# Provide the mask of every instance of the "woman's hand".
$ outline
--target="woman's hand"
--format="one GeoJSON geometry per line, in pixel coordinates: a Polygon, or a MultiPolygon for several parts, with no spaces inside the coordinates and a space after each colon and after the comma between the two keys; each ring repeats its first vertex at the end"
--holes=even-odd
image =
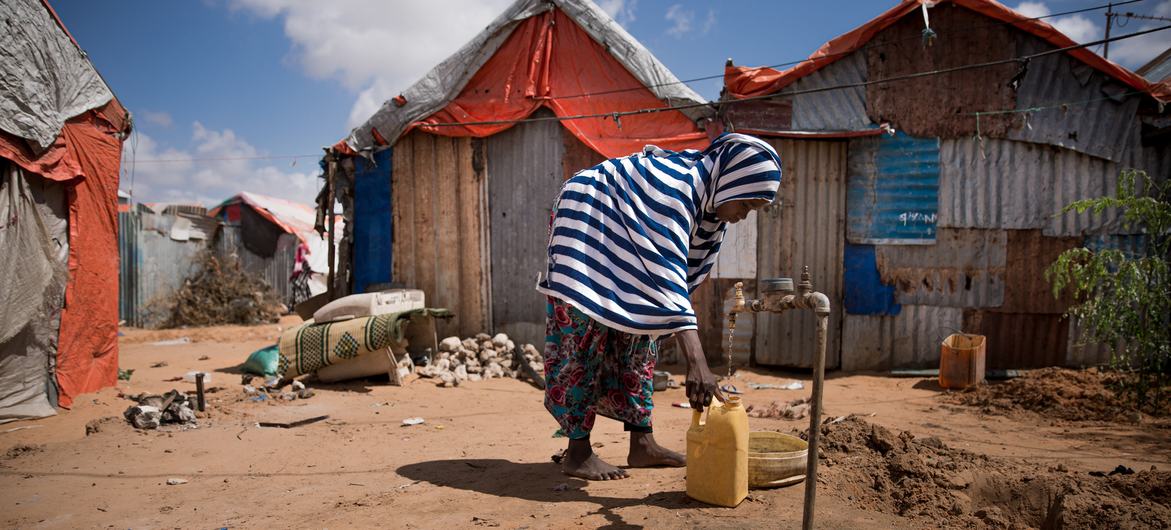
{"type": "Polygon", "coordinates": [[[687,396],[693,409],[701,411],[711,403],[713,397],[723,402],[725,398],[719,389],[716,378],[709,368],[696,330],[686,330],[677,334],[676,338],[678,345],[684,354],[687,364],[687,371],[685,387],[687,396]]]}

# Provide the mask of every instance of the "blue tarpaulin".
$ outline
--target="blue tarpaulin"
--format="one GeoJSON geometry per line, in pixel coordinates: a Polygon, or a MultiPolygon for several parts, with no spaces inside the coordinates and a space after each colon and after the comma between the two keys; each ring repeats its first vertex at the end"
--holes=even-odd
{"type": "Polygon", "coordinates": [[[360,157],[355,157],[354,227],[353,280],[354,293],[366,292],[371,285],[391,283],[392,279],[392,250],[393,238],[391,194],[392,148],[387,148],[374,154],[374,163],[360,157]]]}
{"type": "Polygon", "coordinates": [[[894,286],[882,284],[877,265],[875,247],[871,245],[861,245],[846,243],[844,251],[844,306],[847,313],[858,315],[898,315],[902,307],[895,301],[894,286]]]}

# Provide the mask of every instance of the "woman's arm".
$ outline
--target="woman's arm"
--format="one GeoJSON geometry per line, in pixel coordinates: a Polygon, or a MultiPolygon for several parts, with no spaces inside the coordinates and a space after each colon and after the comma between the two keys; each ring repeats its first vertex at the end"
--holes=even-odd
{"type": "Polygon", "coordinates": [[[687,365],[687,371],[685,387],[686,393],[692,407],[696,410],[701,411],[711,403],[713,396],[722,402],[726,399],[719,390],[716,378],[709,368],[702,347],[697,330],[686,330],[676,334],[677,345],[683,352],[687,365]]]}

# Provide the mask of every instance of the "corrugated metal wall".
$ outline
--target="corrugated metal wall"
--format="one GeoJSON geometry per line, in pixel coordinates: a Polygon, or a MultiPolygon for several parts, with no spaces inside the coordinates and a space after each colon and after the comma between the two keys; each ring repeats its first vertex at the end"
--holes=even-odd
{"type": "MultiPolygon", "coordinates": [[[[493,331],[506,333],[519,343],[543,344],[545,335],[545,298],[535,290],[536,277],[547,269],[548,225],[554,199],[560,190],[564,174],[562,163],[565,150],[561,137],[561,123],[551,120],[520,124],[486,139],[488,170],[488,204],[491,253],[491,290],[493,331]]],[[[533,116],[552,115],[549,110],[541,110],[533,116]]]]}
{"type": "MultiPolygon", "coordinates": [[[[866,87],[859,86],[854,88],[828,90],[792,96],[792,129],[802,131],[833,131],[870,129],[874,126],[868,117],[866,107],[866,87]]],[[[864,82],[867,76],[866,51],[857,51],[819,70],[816,75],[807,76],[794,82],[791,90],[797,92],[828,87],[836,87],[864,82]]]]}
{"type": "Polygon", "coordinates": [[[885,370],[896,368],[938,368],[941,342],[947,335],[963,328],[963,308],[905,305],[895,316],[845,315],[842,333],[841,369],[850,371],[885,370]]]}
{"type": "Polygon", "coordinates": [[[175,293],[199,266],[198,255],[208,247],[209,242],[203,239],[175,240],[170,237],[171,229],[177,218],[173,215],[164,215],[145,212],[119,212],[119,245],[120,257],[119,310],[120,318],[135,327],[152,327],[162,324],[169,316],[170,304],[175,293]]]}
{"type": "Polygon", "coordinates": [[[915,138],[899,133],[894,136],[886,135],[854,139],[849,142],[848,167],[849,175],[846,205],[848,214],[847,238],[851,243],[872,244],[930,244],[934,242],[937,217],[940,170],[938,138],[915,138]]]}
{"type": "MultiPolygon", "coordinates": [[[[846,141],[769,140],[782,157],[783,177],[778,201],[758,213],[758,278],[791,277],[798,282],[802,266],[809,266],[815,288],[830,297],[833,310],[830,320],[830,340],[827,346],[826,367],[839,366],[839,350],[842,315],[842,272],[846,211],[846,141]]],[[[811,367],[816,336],[816,318],[810,311],[791,311],[778,315],[761,313],[754,323],[756,330],[755,359],[760,364],[802,367],[811,367]]]]}
{"type": "Polygon", "coordinates": [[[267,283],[284,304],[288,304],[292,297],[292,287],[289,279],[295,263],[296,249],[300,242],[295,234],[282,233],[278,237],[274,254],[267,258],[253,253],[246,248],[242,240],[242,226],[222,226],[218,234],[214,247],[217,255],[222,257],[233,256],[238,260],[243,270],[267,283]]]}
{"type": "Polygon", "coordinates": [[[393,217],[393,276],[396,283],[423,290],[429,307],[445,307],[456,313],[453,319],[438,323],[439,334],[468,336],[490,329],[489,267],[488,260],[486,165],[483,140],[443,137],[414,131],[399,139],[395,144],[391,188],[394,192],[393,217]]]}

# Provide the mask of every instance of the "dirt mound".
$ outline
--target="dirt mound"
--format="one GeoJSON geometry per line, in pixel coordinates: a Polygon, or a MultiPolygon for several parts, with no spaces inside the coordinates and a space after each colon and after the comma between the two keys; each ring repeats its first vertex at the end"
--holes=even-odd
{"type": "Polygon", "coordinates": [[[254,324],[275,323],[286,310],[268,284],[244,271],[237,260],[230,258],[221,260],[208,250],[201,258],[200,271],[186,281],[183,287],[176,294],[170,317],[162,327],[171,328],[190,326],[209,326],[225,324],[254,324]]]}
{"type": "Polygon", "coordinates": [[[16,459],[26,454],[36,453],[44,451],[44,446],[35,444],[17,444],[6,451],[0,458],[0,460],[11,460],[16,459]]]}
{"type": "Polygon", "coordinates": [[[950,528],[1011,528],[1015,527],[1068,528],[1108,527],[1113,528],[1167,527],[1171,522],[1171,472],[1154,470],[1100,477],[1071,473],[1062,466],[1053,468],[1032,464],[1006,461],[950,447],[935,437],[918,438],[906,431],[896,434],[858,418],[850,418],[822,425],[821,453],[824,469],[819,478],[827,484],[826,490],[862,508],[931,521],[933,525],[950,528]]]}
{"type": "Polygon", "coordinates": [[[1075,421],[1111,421],[1132,423],[1141,419],[1143,413],[1155,416],[1168,416],[1171,411],[1167,409],[1171,404],[1165,404],[1161,409],[1147,408],[1140,411],[1114,391],[1114,387],[1119,383],[1120,374],[1102,372],[1096,369],[1078,370],[1059,368],[1045,368],[1028,372],[1022,377],[1005,382],[980,385],[960,393],[949,395],[948,399],[961,404],[980,408],[983,413],[1009,415],[1020,413],[1034,413],[1048,418],[1075,421]]]}

